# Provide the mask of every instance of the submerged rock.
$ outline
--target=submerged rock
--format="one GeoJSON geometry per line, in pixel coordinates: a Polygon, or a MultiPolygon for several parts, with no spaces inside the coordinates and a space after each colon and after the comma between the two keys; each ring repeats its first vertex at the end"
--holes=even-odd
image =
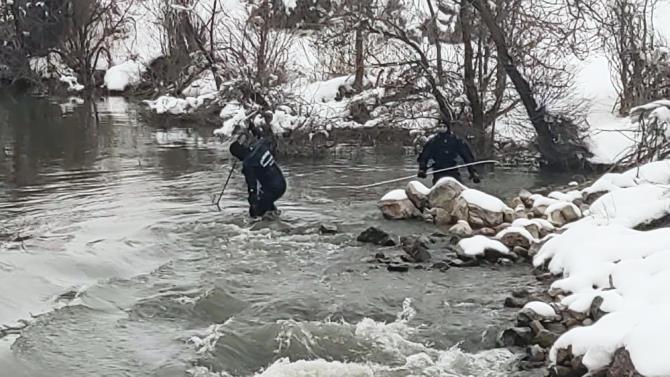
{"type": "Polygon", "coordinates": [[[410,258],[410,262],[417,263],[427,263],[432,259],[431,255],[428,251],[428,246],[429,240],[424,237],[406,236],[408,237],[402,237],[400,241],[402,249],[410,258]]]}
{"type": "Polygon", "coordinates": [[[530,344],[532,340],[533,335],[530,329],[526,327],[516,327],[504,330],[501,334],[498,341],[502,346],[511,347],[524,347],[530,344]]]}
{"type": "Polygon", "coordinates": [[[396,243],[391,236],[387,233],[375,227],[370,227],[360,234],[357,238],[358,242],[369,243],[381,246],[395,246],[396,243]]]}
{"type": "Polygon", "coordinates": [[[339,231],[338,226],[334,224],[322,224],[319,228],[319,232],[322,234],[337,234],[339,231]]]}

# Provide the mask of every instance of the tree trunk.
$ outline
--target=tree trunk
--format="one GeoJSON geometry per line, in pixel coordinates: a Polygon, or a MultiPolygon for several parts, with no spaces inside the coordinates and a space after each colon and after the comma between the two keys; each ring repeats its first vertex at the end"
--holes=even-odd
{"type": "Polygon", "coordinates": [[[550,128],[545,119],[546,111],[543,107],[540,107],[535,99],[529,83],[523,76],[517,67],[509,51],[505,38],[505,34],[501,28],[496,22],[490,10],[483,0],[466,0],[470,2],[479,13],[482,20],[486,25],[496,46],[498,52],[498,56],[508,76],[514,85],[519,96],[526,110],[530,120],[537,134],[537,141],[540,153],[547,161],[548,165],[554,167],[565,166],[569,159],[576,157],[562,155],[558,150],[552,136],[550,128]]]}
{"type": "Polygon", "coordinates": [[[472,125],[475,132],[475,149],[478,155],[486,154],[486,141],[487,141],[484,118],[484,111],[482,102],[475,79],[476,73],[474,65],[475,58],[472,43],[472,14],[470,6],[467,1],[463,1],[460,8],[460,16],[462,36],[464,51],[464,75],[463,80],[464,90],[469,103],[472,116],[472,125]]]}
{"type": "Polygon", "coordinates": [[[362,92],[363,88],[363,83],[365,70],[364,49],[364,32],[363,28],[360,24],[356,29],[355,36],[355,51],[356,55],[355,60],[355,77],[354,88],[357,93],[362,92]]]}

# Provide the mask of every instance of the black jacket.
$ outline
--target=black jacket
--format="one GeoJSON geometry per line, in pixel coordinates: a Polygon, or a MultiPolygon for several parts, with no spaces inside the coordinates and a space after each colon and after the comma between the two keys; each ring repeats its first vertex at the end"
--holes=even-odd
{"type": "MultiPolygon", "coordinates": [[[[431,160],[434,161],[433,170],[449,168],[457,165],[456,158],[461,157],[465,164],[476,162],[471,150],[467,143],[452,133],[447,131],[442,131],[437,134],[427,142],[418,158],[419,166],[419,170],[426,171],[431,160]]],[[[476,174],[476,170],[472,167],[468,167],[469,174],[476,174]]]]}
{"type": "Polygon", "coordinates": [[[243,161],[243,166],[242,170],[248,187],[249,199],[249,203],[255,203],[258,198],[258,183],[260,183],[262,191],[279,191],[284,192],[286,185],[285,179],[281,170],[276,163],[275,159],[270,150],[270,143],[266,140],[261,140],[250,146],[250,151],[243,161]]]}

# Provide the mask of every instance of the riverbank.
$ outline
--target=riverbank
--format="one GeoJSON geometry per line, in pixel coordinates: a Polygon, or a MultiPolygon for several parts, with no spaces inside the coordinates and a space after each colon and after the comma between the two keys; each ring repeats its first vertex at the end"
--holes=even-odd
{"type": "MultiPolygon", "coordinates": [[[[500,334],[499,342],[509,347],[525,347],[526,356],[520,367],[548,367],[552,376],[580,376],[588,373],[605,376],[639,375],[662,376],[670,374],[670,364],[666,360],[662,340],[670,329],[665,320],[669,304],[665,290],[670,272],[670,227],[670,161],[658,161],[621,173],[606,174],[589,184],[570,183],[567,190],[541,194],[524,191],[507,206],[496,198],[445,178],[430,190],[415,181],[405,190],[394,191],[381,199],[379,206],[386,218],[405,219],[422,216],[456,238],[434,249],[439,260],[432,268],[443,266],[463,268],[485,262],[506,265],[522,260],[532,264],[539,285],[511,293],[503,305],[520,308],[515,325],[500,334]]],[[[397,271],[402,263],[429,262],[427,240],[422,244],[402,242],[406,256],[389,262],[389,270],[397,271]]]]}

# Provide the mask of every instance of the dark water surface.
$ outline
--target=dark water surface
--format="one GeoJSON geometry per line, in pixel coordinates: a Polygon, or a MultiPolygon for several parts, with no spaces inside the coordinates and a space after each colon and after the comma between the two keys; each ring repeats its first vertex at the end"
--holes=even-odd
{"type": "MultiPolygon", "coordinates": [[[[364,191],[326,190],[322,186],[364,184],[412,174],[416,169],[414,158],[399,151],[347,151],[325,160],[282,160],[290,189],[279,205],[283,212],[281,223],[249,224],[242,176],[236,173],[223,199],[222,213],[210,204],[230,169],[226,146],[211,136],[211,129],[164,128],[142,121],[136,107],[117,97],[94,104],[70,105],[55,100],[0,98],[0,324],[15,324],[23,318],[32,322],[21,334],[0,340],[0,376],[9,376],[309,376],[510,376],[515,356],[506,350],[494,349],[496,332],[509,324],[515,312],[502,308],[503,299],[513,288],[534,284],[526,267],[452,269],[446,273],[422,271],[394,274],[362,262],[376,250],[355,242],[355,235],[369,225],[378,225],[399,235],[434,230],[422,223],[392,223],[381,220],[375,201],[393,186],[364,191]],[[338,223],[343,233],[324,237],[316,232],[321,223],[338,223]]],[[[486,175],[481,189],[507,198],[520,189],[546,184],[556,178],[523,173],[497,172],[486,175]]]]}

